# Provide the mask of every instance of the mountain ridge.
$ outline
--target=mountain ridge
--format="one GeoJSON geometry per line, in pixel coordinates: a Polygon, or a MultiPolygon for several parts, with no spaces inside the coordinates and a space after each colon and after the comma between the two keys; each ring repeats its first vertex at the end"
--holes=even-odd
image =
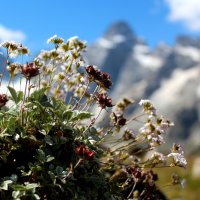
{"type": "MultiPolygon", "coordinates": [[[[88,63],[96,65],[111,75],[114,85],[110,93],[115,101],[120,97],[128,97],[139,101],[139,99],[146,98],[151,99],[158,107],[162,112],[163,114],[168,115],[175,121],[176,125],[170,133],[170,138],[174,141],[182,141],[185,145],[189,145],[191,135],[191,139],[194,131],[197,136],[196,130],[198,126],[200,111],[199,105],[200,99],[197,95],[198,88],[200,88],[200,38],[195,38],[184,35],[177,36],[176,42],[172,47],[165,44],[159,44],[153,49],[150,48],[147,43],[141,40],[134,32],[126,22],[119,21],[110,26],[102,37],[97,39],[88,49],[86,56],[88,63]],[[121,38],[116,39],[116,35],[121,35],[121,38]],[[99,54],[105,54],[102,56],[99,54]]],[[[200,147],[200,142],[194,148],[200,147]]],[[[132,115],[134,112],[134,108],[130,113],[132,115]]],[[[198,137],[200,137],[200,128],[199,133],[198,137]]]]}

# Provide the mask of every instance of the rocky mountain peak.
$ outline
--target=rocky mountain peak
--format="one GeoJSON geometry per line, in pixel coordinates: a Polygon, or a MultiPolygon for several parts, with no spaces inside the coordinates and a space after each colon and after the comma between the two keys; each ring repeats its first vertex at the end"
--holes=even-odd
{"type": "Polygon", "coordinates": [[[200,48],[200,38],[191,37],[187,35],[179,35],[176,39],[176,43],[177,45],[186,46],[190,46],[198,48],[200,48]]]}
{"type": "Polygon", "coordinates": [[[105,38],[112,38],[114,36],[121,36],[127,39],[132,39],[134,38],[134,34],[128,23],[123,21],[119,21],[115,23],[114,23],[109,27],[104,35],[105,38]]]}

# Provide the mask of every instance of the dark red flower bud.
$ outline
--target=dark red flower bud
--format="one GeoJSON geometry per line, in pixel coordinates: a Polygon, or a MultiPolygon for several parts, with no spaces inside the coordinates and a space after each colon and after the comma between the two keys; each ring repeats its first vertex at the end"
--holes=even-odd
{"type": "Polygon", "coordinates": [[[109,74],[104,72],[102,72],[98,69],[97,69],[93,66],[91,65],[86,67],[86,72],[88,73],[90,81],[94,81],[95,82],[104,88],[109,89],[112,84],[112,81],[109,79],[111,78],[109,74]]]}
{"type": "Polygon", "coordinates": [[[86,149],[84,145],[81,145],[75,149],[76,154],[80,156],[83,156],[85,152],[85,148],[86,149]]]}
{"type": "Polygon", "coordinates": [[[134,174],[135,178],[141,179],[140,178],[142,177],[142,173],[141,172],[137,170],[134,174]]]}
{"type": "Polygon", "coordinates": [[[9,100],[6,94],[0,94],[0,108],[4,106],[8,101],[9,100]]]}
{"type": "Polygon", "coordinates": [[[109,89],[112,85],[112,84],[111,80],[104,80],[102,83],[103,87],[107,89],[109,89]]]}
{"type": "Polygon", "coordinates": [[[111,78],[109,74],[104,72],[102,72],[102,78],[105,79],[110,79],[111,78]]]}
{"type": "Polygon", "coordinates": [[[107,107],[112,107],[113,106],[112,103],[112,99],[109,97],[108,97],[106,93],[101,93],[97,95],[96,98],[101,108],[103,108],[103,109],[107,107]]]}
{"type": "Polygon", "coordinates": [[[87,149],[86,148],[85,155],[86,159],[89,160],[93,160],[94,158],[95,152],[91,151],[90,151],[87,149]]]}
{"type": "Polygon", "coordinates": [[[157,174],[153,174],[152,176],[152,180],[155,181],[159,180],[158,179],[158,175],[157,174]]]}
{"type": "Polygon", "coordinates": [[[98,80],[97,81],[101,79],[101,73],[99,69],[93,68],[95,67],[91,65],[86,67],[86,72],[88,73],[89,77],[91,80],[92,81],[98,80]]]}
{"type": "Polygon", "coordinates": [[[112,81],[109,79],[111,78],[109,74],[107,73],[102,72],[101,77],[101,78],[100,82],[103,87],[107,89],[109,89],[111,86],[112,85],[112,81]]]}
{"type": "Polygon", "coordinates": [[[80,156],[84,156],[86,160],[93,160],[94,158],[95,152],[91,151],[84,146],[85,145],[81,145],[75,149],[76,154],[80,156]]]}
{"type": "Polygon", "coordinates": [[[31,79],[33,77],[37,76],[39,73],[39,68],[34,65],[36,64],[32,63],[28,63],[30,64],[26,63],[25,65],[21,67],[21,72],[27,79],[31,79]]]}
{"type": "Polygon", "coordinates": [[[124,126],[126,124],[126,120],[123,116],[123,114],[119,113],[114,113],[113,111],[113,114],[114,124],[120,126],[124,126]]]}

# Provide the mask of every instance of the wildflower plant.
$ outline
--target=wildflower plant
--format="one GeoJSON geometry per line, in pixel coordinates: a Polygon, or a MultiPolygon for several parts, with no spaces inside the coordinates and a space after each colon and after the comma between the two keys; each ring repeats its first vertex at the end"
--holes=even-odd
{"type": "MultiPolygon", "coordinates": [[[[158,179],[158,175],[152,171],[154,167],[169,167],[176,166],[185,168],[187,163],[184,157],[184,153],[180,145],[174,144],[169,154],[165,155],[154,150],[165,142],[164,136],[173,123],[156,113],[156,109],[149,100],[141,100],[139,104],[143,109],[143,114],[127,119],[125,115],[126,108],[134,102],[128,99],[124,99],[114,105],[108,91],[112,85],[111,76],[92,65],[86,66],[82,55],[87,45],[76,37],[71,38],[66,41],[55,35],[46,41],[53,46],[53,50],[43,51],[31,62],[19,63],[14,62],[13,56],[24,58],[25,54],[29,55],[29,50],[21,44],[7,41],[0,44],[6,51],[6,66],[2,66],[4,75],[6,70],[10,73],[10,78],[7,88],[7,93],[0,93],[0,193],[1,199],[53,199],[109,199],[165,199],[164,195],[159,191],[159,187],[155,184],[158,179]],[[103,109],[111,113],[111,121],[108,127],[98,128],[98,121],[103,109]],[[130,130],[127,126],[141,117],[145,117],[140,130],[130,130]],[[17,91],[14,83],[18,78],[22,84],[24,79],[25,85],[21,85],[21,89],[17,91]],[[144,159],[139,155],[150,151],[152,155],[144,159]],[[92,113],[94,106],[99,107],[99,113],[92,113]],[[116,142],[108,140],[108,136],[116,142]]],[[[2,75],[1,84],[3,80],[2,75]]]]}

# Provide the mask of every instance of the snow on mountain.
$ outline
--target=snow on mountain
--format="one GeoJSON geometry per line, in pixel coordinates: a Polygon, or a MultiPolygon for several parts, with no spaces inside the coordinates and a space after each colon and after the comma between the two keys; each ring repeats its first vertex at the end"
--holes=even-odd
{"type": "Polygon", "coordinates": [[[200,70],[199,66],[197,66],[186,70],[180,69],[176,69],[174,70],[170,79],[166,79],[162,81],[160,88],[158,89],[152,94],[151,99],[158,108],[159,111],[164,114],[174,119],[175,118],[174,114],[184,109],[191,109],[197,102],[197,98],[194,98],[197,96],[197,92],[196,94],[199,78],[199,74],[200,70]],[[170,108],[171,109],[166,109],[166,108],[170,108]],[[174,112],[171,111],[173,110],[174,112]]]}
{"type": "Polygon", "coordinates": [[[163,61],[162,58],[156,55],[153,55],[150,51],[148,47],[148,46],[140,44],[139,45],[135,45],[134,48],[133,52],[133,56],[143,67],[147,68],[151,68],[152,70],[156,70],[162,66],[163,65],[163,61]]]}
{"type": "Polygon", "coordinates": [[[176,45],[175,47],[175,51],[176,53],[186,57],[188,57],[193,60],[197,62],[199,62],[200,60],[200,49],[197,48],[192,46],[188,46],[176,45]]]}

